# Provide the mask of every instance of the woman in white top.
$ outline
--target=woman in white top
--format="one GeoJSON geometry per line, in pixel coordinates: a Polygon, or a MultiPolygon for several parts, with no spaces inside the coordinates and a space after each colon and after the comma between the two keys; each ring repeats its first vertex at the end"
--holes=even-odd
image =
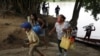
{"type": "Polygon", "coordinates": [[[64,15],[59,15],[57,18],[57,22],[56,22],[54,27],[49,33],[50,36],[51,34],[55,29],[57,33],[58,43],[59,55],[60,56],[62,56],[63,54],[62,50],[63,51],[64,50],[64,56],[68,55],[66,54],[66,50],[65,50],[62,48],[60,46],[61,39],[65,33],[66,31],[70,26],[69,22],[65,21],[65,19],[66,19],[64,15]]]}

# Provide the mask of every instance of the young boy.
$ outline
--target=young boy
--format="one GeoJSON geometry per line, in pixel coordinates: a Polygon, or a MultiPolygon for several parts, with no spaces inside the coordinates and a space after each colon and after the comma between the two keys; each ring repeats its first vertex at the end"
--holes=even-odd
{"type": "Polygon", "coordinates": [[[61,42],[61,39],[66,32],[67,29],[69,29],[70,25],[69,22],[67,22],[65,21],[66,18],[65,17],[64,15],[60,15],[57,17],[57,22],[55,24],[54,28],[49,33],[50,36],[53,31],[56,30],[57,33],[57,37],[58,37],[58,49],[59,49],[59,53],[58,53],[58,56],[63,56],[64,55],[64,56],[67,56],[67,53],[66,50],[60,47],[60,42],[61,42]],[[63,52],[63,50],[65,51],[63,52]],[[63,54],[64,53],[64,54],[63,54]]]}
{"type": "Polygon", "coordinates": [[[35,51],[41,55],[39,56],[44,56],[37,48],[38,43],[39,45],[39,39],[35,32],[31,29],[32,27],[30,23],[26,22],[22,24],[21,27],[26,33],[27,36],[29,41],[28,46],[29,44],[29,56],[34,56],[33,52],[35,51]]]}

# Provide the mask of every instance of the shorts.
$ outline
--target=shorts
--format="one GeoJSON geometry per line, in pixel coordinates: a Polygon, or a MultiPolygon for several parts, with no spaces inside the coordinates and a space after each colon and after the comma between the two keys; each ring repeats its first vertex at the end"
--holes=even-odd
{"type": "Polygon", "coordinates": [[[42,31],[42,33],[37,35],[41,36],[45,36],[45,29],[40,30],[42,31]]]}

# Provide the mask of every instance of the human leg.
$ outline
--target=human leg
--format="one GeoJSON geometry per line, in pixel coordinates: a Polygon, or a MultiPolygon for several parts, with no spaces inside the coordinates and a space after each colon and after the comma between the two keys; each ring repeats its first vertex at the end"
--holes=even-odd
{"type": "Polygon", "coordinates": [[[88,40],[90,40],[91,33],[89,33],[88,36],[88,40]]]}
{"type": "Polygon", "coordinates": [[[42,42],[46,47],[47,49],[48,45],[48,42],[46,36],[45,29],[42,29],[42,34],[38,35],[41,37],[42,42]]]}
{"type": "Polygon", "coordinates": [[[43,56],[45,55],[36,48],[38,47],[35,47],[35,51],[41,56],[43,56]]]}
{"type": "Polygon", "coordinates": [[[87,31],[84,38],[85,40],[88,35],[87,31]]]}
{"type": "Polygon", "coordinates": [[[62,50],[63,50],[60,46],[60,44],[61,40],[58,40],[58,48],[59,52],[57,54],[58,56],[62,56],[63,55],[62,50]]]}
{"type": "Polygon", "coordinates": [[[30,45],[29,50],[29,56],[34,56],[34,46],[32,45],[30,45]]]}
{"type": "Polygon", "coordinates": [[[58,40],[58,48],[60,53],[62,53],[62,47],[61,49],[60,44],[61,40],[58,40]]]}
{"type": "Polygon", "coordinates": [[[64,49],[63,55],[66,56],[67,56],[67,50],[64,49]]]}

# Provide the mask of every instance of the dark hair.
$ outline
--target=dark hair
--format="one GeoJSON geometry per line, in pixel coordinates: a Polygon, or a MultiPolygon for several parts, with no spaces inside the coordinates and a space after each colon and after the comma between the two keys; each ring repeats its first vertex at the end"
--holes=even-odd
{"type": "Polygon", "coordinates": [[[65,16],[61,14],[61,16],[60,14],[61,18],[63,18],[64,21],[66,18],[65,16]]]}
{"type": "Polygon", "coordinates": [[[79,29],[75,26],[75,27],[72,28],[76,30],[77,30],[79,29]]]}
{"type": "Polygon", "coordinates": [[[33,13],[30,15],[34,16],[34,19],[36,22],[38,18],[37,17],[36,13],[33,13]]]}

